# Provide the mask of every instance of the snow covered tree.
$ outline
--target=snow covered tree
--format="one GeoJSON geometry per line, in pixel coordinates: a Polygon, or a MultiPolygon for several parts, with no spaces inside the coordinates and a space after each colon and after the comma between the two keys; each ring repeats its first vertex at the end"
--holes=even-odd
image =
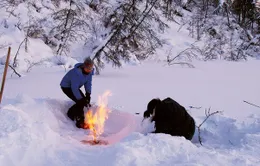
{"type": "MultiPolygon", "coordinates": [[[[53,20],[55,23],[54,27],[51,29],[50,33],[46,35],[45,43],[50,44],[55,47],[57,47],[56,54],[57,55],[67,55],[70,50],[70,45],[75,41],[81,40],[85,40],[86,36],[86,33],[89,26],[87,21],[87,17],[88,17],[84,11],[85,11],[84,4],[85,3],[80,0],[69,0],[69,4],[66,8],[62,8],[58,11],[53,13],[52,16],[53,20]]],[[[55,4],[58,5],[60,1],[55,1],[55,4]]]]}
{"type": "Polygon", "coordinates": [[[104,62],[102,61],[112,62],[113,66],[120,67],[123,60],[128,62],[131,58],[137,58],[138,60],[142,60],[148,57],[149,55],[154,53],[157,48],[163,45],[164,41],[159,37],[158,33],[163,33],[168,26],[163,20],[163,19],[158,13],[162,13],[164,17],[168,20],[173,20],[173,18],[176,14],[176,11],[174,7],[174,1],[170,0],[159,1],[157,0],[126,0],[111,4],[102,3],[98,5],[95,9],[95,11],[102,12],[102,19],[101,23],[106,30],[99,35],[102,40],[98,45],[93,46],[92,58],[96,61],[97,67],[103,67],[104,62]]]}
{"type": "Polygon", "coordinates": [[[233,12],[238,16],[238,20],[239,24],[244,25],[242,26],[246,26],[246,25],[248,21],[252,21],[252,20],[254,16],[254,9],[255,7],[254,0],[233,0],[231,6],[233,12]]]}
{"type": "Polygon", "coordinates": [[[206,41],[203,46],[199,48],[203,57],[203,59],[208,60],[222,58],[222,59],[236,61],[241,60],[245,60],[249,56],[255,57],[258,49],[259,51],[259,46],[255,42],[257,34],[257,22],[258,14],[257,9],[255,6],[254,1],[250,0],[233,0],[235,1],[227,0],[193,0],[188,2],[185,6],[187,8],[192,12],[192,16],[189,20],[189,26],[188,28],[192,37],[197,39],[199,41],[206,41]]]}

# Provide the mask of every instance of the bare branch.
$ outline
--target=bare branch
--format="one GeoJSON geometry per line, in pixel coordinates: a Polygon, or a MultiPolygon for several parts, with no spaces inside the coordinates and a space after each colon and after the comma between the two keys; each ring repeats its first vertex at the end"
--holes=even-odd
{"type": "Polygon", "coordinates": [[[18,74],[18,77],[22,77],[21,76],[15,69],[15,68],[10,65],[9,66],[13,71],[17,76],[18,74]]]}
{"type": "Polygon", "coordinates": [[[175,64],[180,65],[185,65],[191,68],[195,68],[195,66],[189,63],[185,62],[174,62],[176,63],[171,63],[168,65],[177,65],[175,64]]]}
{"type": "Polygon", "coordinates": [[[19,51],[22,45],[27,39],[25,38],[20,44],[16,53],[14,57],[13,67],[17,67],[17,57],[19,53],[19,51]]]}
{"type": "Polygon", "coordinates": [[[190,63],[186,62],[182,62],[176,61],[178,57],[179,58],[183,58],[187,59],[188,57],[188,60],[191,60],[191,57],[197,57],[197,55],[192,52],[194,51],[199,52],[203,52],[198,48],[193,46],[190,48],[188,48],[182,51],[177,55],[173,58],[171,58],[172,54],[172,48],[170,49],[168,54],[167,57],[167,61],[168,65],[185,65],[191,68],[195,68],[195,66],[190,63]]]}
{"type": "Polygon", "coordinates": [[[243,102],[244,102],[255,107],[260,108],[260,106],[257,105],[244,100],[243,102]]]}
{"type": "Polygon", "coordinates": [[[207,121],[209,117],[219,113],[222,113],[222,111],[217,111],[210,113],[210,109],[212,108],[207,109],[209,110],[205,109],[205,113],[206,117],[203,121],[198,127],[197,125],[198,131],[198,138],[201,145],[202,145],[201,134],[201,130],[200,130],[202,125],[207,121]]]}
{"type": "Polygon", "coordinates": [[[203,108],[201,107],[189,106],[189,108],[199,109],[203,108]]]}
{"type": "Polygon", "coordinates": [[[26,71],[27,73],[30,72],[33,67],[42,63],[46,60],[44,59],[37,62],[31,62],[30,60],[26,59],[25,60],[27,63],[28,67],[26,71]]]}

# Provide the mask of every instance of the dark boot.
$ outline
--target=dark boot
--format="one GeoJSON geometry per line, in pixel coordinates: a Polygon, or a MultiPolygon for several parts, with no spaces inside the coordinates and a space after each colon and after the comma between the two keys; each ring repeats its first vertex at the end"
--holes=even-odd
{"type": "Polygon", "coordinates": [[[74,115],[76,122],[76,126],[79,128],[84,128],[84,124],[85,120],[84,112],[83,107],[84,109],[84,105],[78,104],[76,108],[77,108],[74,113],[75,113],[75,117],[74,115]]]}
{"type": "Polygon", "coordinates": [[[67,113],[67,115],[73,122],[75,119],[75,115],[73,114],[73,110],[71,109],[69,109],[67,113]]]}
{"type": "Polygon", "coordinates": [[[84,116],[79,116],[75,118],[76,122],[76,127],[80,128],[84,128],[84,116]]]}
{"type": "Polygon", "coordinates": [[[67,113],[67,116],[73,121],[74,121],[76,116],[77,116],[77,111],[78,107],[75,103],[74,105],[70,107],[67,113]]]}
{"type": "Polygon", "coordinates": [[[80,99],[82,100],[76,101],[76,103],[68,110],[67,115],[73,122],[75,119],[76,123],[76,127],[80,128],[84,128],[84,120],[85,118],[84,113],[84,109],[83,111],[85,103],[85,102],[84,98],[80,99]]]}

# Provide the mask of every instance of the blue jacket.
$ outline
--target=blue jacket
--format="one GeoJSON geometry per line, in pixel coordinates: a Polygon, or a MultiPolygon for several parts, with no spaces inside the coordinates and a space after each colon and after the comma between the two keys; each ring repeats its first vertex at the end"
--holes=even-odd
{"type": "Polygon", "coordinates": [[[92,86],[92,77],[94,74],[94,70],[89,74],[87,75],[82,73],[82,70],[78,67],[84,63],[78,63],[76,64],[75,64],[74,68],[69,71],[62,79],[60,85],[62,87],[69,88],[67,87],[71,88],[74,95],[78,100],[82,98],[82,96],[79,90],[84,84],[85,91],[91,94],[92,86]]]}

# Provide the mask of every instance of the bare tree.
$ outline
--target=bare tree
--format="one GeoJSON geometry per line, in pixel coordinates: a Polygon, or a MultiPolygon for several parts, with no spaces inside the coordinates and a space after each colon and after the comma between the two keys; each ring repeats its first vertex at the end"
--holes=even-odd
{"type": "Polygon", "coordinates": [[[247,59],[247,56],[256,57],[256,53],[260,48],[258,44],[253,39],[258,36],[257,29],[257,18],[259,12],[252,1],[242,0],[227,1],[213,0],[193,0],[188,2],[185,6],[193,10],[189,10],[193,12],[192,16],[189,21],[189,25],[188,30],[190,31],[190,35],[198,40],[200,40],[202,36],[206,41],[204,45],[200,47],[204,60],[209,60],[221,58],[225,60],[238,61],[247,59]],[[226,19],[220,20],[221,17],[226,17],[226,19]]]}
{"type": "Polygon", "coordinates": [[[69,0],[69,8],[64,8],[62,9],[57,12],[53,13],[53,17],[54,21],[57,21],[57,26],[54,27],[51,31],[49,35],[54,37],[53,39],[54,41],[55,39],[58,44],[58,46],[56,52],[57,55],[68,55],[68,53],[70,49],[70,45],[72,42],[80,40],[80,39],[85,40],[86,37],[85,34],[89,26],[87,22],[87,16],[84,12],[84,7],[81,1],[69,0]]]}

